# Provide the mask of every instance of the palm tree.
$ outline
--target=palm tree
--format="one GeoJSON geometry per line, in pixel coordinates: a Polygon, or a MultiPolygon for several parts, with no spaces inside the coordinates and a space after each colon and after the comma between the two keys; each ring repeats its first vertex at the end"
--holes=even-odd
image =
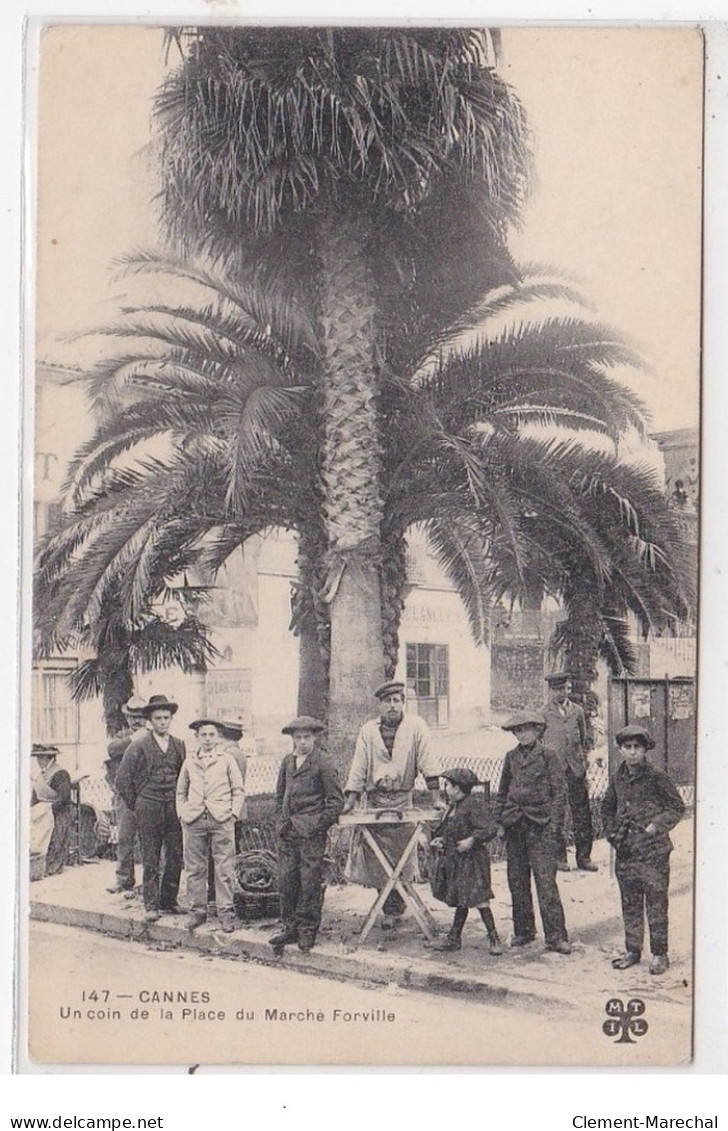
{"type": "Polygon", "coordinates": [[[384,369],[398,370],[402,341],[453,323],[490,286],[509,279],[510,265],[504,246],[507,225],[517,217],[528,177],[525,124],[519,102],[488,61],[488,34],[464,29],[201,28],[180,40],[184,61],[158,94],[157,109],[162,139],[163,200],[170,231],[183,248],[202,249],[258,265],[261,276],[282,279],[293,294],[312,296],[317,347],[315,417],[321,430],[321,480],[326,541],[327,598],[331,615],[330,734],[336,747],[348,743],[362,720],[364,694],[384,675],[380,583],[384,513],[381,397],[384,369]]]}
{"type": "Polygon", "coordinates": [[[116,607],[112,602],[111,607],[103,609],[93,627],[89,626],[68,641],[68,646],[94,653],[69,672],[69,681],[72,698],[78,701],[101,696],[107,733],[114,734],[127,724],[121,708],[133,694],[134,674],[172,668],[188,673],[204,673],[218,654],[209,640],[204,626],[193,616],[187,616],[180,625],[172,625],[149,612],[130,628],[116,614],[116,607]]]}
{"type": "MultiPolygon", "coordinates": [[[[322,703],[331,648],[323,493],[317,478],[319,433],[311,426],[319,390],[313,375],[311,321],[268,289],[262,292],[195,265],[139,257],[126,264],[129,270],[155,273],[156,290],[170,291],[170,276],[196,288],[194,301],[127,308],[123,322],[106,332],[120,338],[120,347],[88,376],[99,421],[95,436],[79,450],[68,474],[68,523],[43,549],[36,568],[40,595],[56,640],[97,619],[110,594],[121,618],[130,624],[165,590],[170,578],[202,563],[210,577],[244,539],[279,525],[299,534],[299,574],[293,624],[301,635],[302,704],[322,703]],[[162,436],[167,448],[151,459],[149,445],[159,447],[162,436]]],[[[444,351],[442,333],[424,359],[421,346],[400,376],[384,373],[383,501],[380,621],[387,646],[387,675],[395,669],[405,579],[404,552],[408,528],[420,523],[465,603],[476,640],[486,642],[490,601],[521,596],[535,586],[566,598],[570,609],[572,587],[588,579],[593,611],[614,623],[629,609],[654,626],[680,610],[684,586],[675,523],[658,488],[645,471],[622,468],[616,453],[600,455],[575,438],[558,442],[524,432],[524,425],[560,422],[575,433],[600,433],[614,444],[628,425],[641,425],[640,404],[608,374],[609,366],[638,359],[606,328],[576,318],[516,323],[444,351]]],[[[480,309],[491,318],[537,298],[566,296],[569,290],[535,278],[518,288],[500,288],[480,309]]]]}

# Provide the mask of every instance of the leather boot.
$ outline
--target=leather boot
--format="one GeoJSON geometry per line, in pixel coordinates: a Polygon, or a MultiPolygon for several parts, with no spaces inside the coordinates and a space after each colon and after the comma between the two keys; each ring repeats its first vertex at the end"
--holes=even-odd
{"type": "Polygon", "coordinates": [[[441,952],[451,952],[460,950],[462,946],[461,938],[451,930],[444,939],[430,944],[430,949],[441,952]]]}
{"type": "Polygon", "coordinates": [[[461,938],[463,929],[468,915],[468,907],[457,907],[455,911],[454,919],[451,927],[445,939],[438,943],[433,944],[432,949],[447,952],[460,950],[462,946],[461,938]]]}
{"type": "Polygon", "coordinates": [[[499,936],[496,927],[492,911],[489,907],[482,907],[479,909],[481,918],[487,931],[489,942],[489,953],[494,956],[502,955],[503,950],[499,936]]]}
{"type": "Polygon", "coordinates": [[[489,953],[493,956],[499,956],[503,954],[503,948],[497,930],[488,931],[489,945],[489,953]]]}
{"type": "Polygon", "coordinates": [[[268,939],[268,943],[275,948],[279,948],[298,941],[298,930],[294,924],[286,924],[284,923],[280,931],[276,934],[268,939]]]}

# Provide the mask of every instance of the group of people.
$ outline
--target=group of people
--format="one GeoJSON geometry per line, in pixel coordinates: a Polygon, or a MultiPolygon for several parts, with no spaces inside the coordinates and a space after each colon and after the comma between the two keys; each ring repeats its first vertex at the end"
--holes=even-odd
{"type": "MultiPolygon", "coordinates": [[[[459,950],[469,910],[476,907],[487,934],[490,954],[501,955],[503,947],[493,915],[489,842],[504,840],[514,928],[510,946],[525,947],[537,938],[533,894],[535,888],[547,949],[567,956],[571,950],[556,874],[568,868],[565,828],[568,805],[574,836],[576,870],[597,871],[591,859],[593,832],[586,776],[587,728],[582,706],[572,701],[569,673],[548,677],[553,694],[543,711],[523,711],[502,724],[517,743],[505,756],[494,797],[480,790],[476,774],[465,766],[440,771],[426,722],[405,712],[405,685],[389,680],[374,691],[379,713],[361,727],[343,789],[333,760],[318,746],[326,725],[312,716],[300,715],[283,728],[293,747],[281,764],[275,793],[281,926],[269,941],[277,952],[294,943],[305,953],[314,946],[320,925],[325,888],[325,857],[328,833],[340,816],[362,807],[372,814],[411,810],[416,780],[420,775],[433,796],[429,872],[433,897],[455,910],[448,935],[428,945],[442,952],[459,950]]],[[[177,704],[158,694],[146,703],[134,698],[124,707],[128,727],[110,743],[108,765],[114,786],[118,833],[116,892],[134,889],[134,841],[141,842],[145,919],[151,923],[165,913],[179,913],[178,894],[183,863],[187,881],[188,928],[194,930],[207,919],[211,887],[220,927],[227,932],[235,930],[234,865],[238,831],[245,814],[245,759],[238,746],[243,727],[220,718],[199,718],[189,725],[196,737],[192,750],[169,732],[177,704]]],[[[653,974],[668,969],[667,917],[671,829],[683,815],[683,802],[670,778],[646,759],[655,742],[644,727],[626,726],[615,737],[623,758],[601,802],[605,834],[614,847],[625,929],[625,950],[612,964],[625,970],[642,959],[645,915],[649,926],[653,974]]],[[[403,822],[372,823],[368,829],[379,850],[375,852],[357,824],[353,827],[347,863],[348,879],[389,894],[381,905],[383,929],[391,929],[407,909],[391,877],[394,867],[405,888],[414,875],[411,855],[402,863],[412,830],[403,822]],[[380,853],[391,863],[389,873],[382,865],[380,853]]]]}
{"type": "Polygon", "coordinates": [[[162,695],[152,695],[148,703],[132,698],[124,708],[128,727],[109,744],[107,766],[113,785],[118,837],[116,881],[109,892],[133,892],[135,884],[135,841],[139,837],[143,868],[142,891],[145,921],[152,923],[163,914],[181,914],[178,898],[183,864],[187,881],[188,927],[193,930],[207,920],[209,894],[212,887],[221,930],[232,933],[236,923],[233,899],[236,828],[244,818],[245,757],[237,744],[244,730],[237,722],[203,717],[189,724],[196,737],[195,748],[188,753],[184,742],[169,732],[179,705],[162,695]]]}

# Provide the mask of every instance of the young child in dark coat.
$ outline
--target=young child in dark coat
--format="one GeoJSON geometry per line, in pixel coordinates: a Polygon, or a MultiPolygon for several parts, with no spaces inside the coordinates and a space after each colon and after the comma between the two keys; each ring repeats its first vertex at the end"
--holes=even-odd
{"type": "Polygon", "coordinates": [[[684,804],[669,776],[647,760],[647,752],[656,745],[648,729],[630,724],[615,735],[623,760],[613,776],[602,801],[601,813],[606,837],[616,850],[615,873],[619,883],[625,932],[625,953],[611,961],[615,969],[626,969],[640,962],[643,946],[645,913],[648,922],[652,955],[650,974],[661,975],[668,969],[668,899],[670,854],[673,848],[669,832],[684,815],[684,804]]]}
{"type": "Polygon", "coordinates": [[[467,768],[456,768],[442,773],[448,807],[431,840],[431,847],[435,853],[431,877],[431,889],[435,898],[455,908],[454,920],[447,937],[430,948],[440,951],[456,951],[461,949],[462,931],[471,907],[477,907],[488,934],[490,955],[501,955],[502,949],[490,904],[493,894],[491,886],[490,857],[487,842],[495,837],[496,829],[487,798],[481,795],[472,795],[472,789],[478,782],[476,775],[467,768]]]}

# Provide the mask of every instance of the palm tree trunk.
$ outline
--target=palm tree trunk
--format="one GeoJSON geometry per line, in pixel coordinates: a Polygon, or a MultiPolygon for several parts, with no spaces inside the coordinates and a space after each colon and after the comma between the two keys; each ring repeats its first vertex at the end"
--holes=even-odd
{"type": "Polygon", "coordinates": [[[331,654],[329,692],[329,749],[343,769],[349,765],[358,728],[371,712],[372,691],[384,676],[380,588],[382,497],[380,492],[381,446],[376,398],[377,388],[373,283],[361,249],[361,233],[352,221],[324,222],[320,230],[321,285],[319,318],[324,356],[323,407],[325,433],[322,456],[322,479],[325,493],[324,516],[327,535],[328,598],[331,608],[331,654]]]}
{"type": "Polygon", "coordinates": [[[564,627],[566,668],[571,673],[574,694],[581,702],[597,678],[597,665],[603,633],[598,597],[591,586],[570,586],[570,592],[565,595],[568,612],[564,627]]]}
{"type": "Polygon", "coordinates": [[[128,665],[122,661],[118,666],[105,668],[101,674],[102,684],[102,695],[104,718],[107,734],[113,735],[126,726],[127,722],[122,710],[123,705],[128,702],[133,693],[133,678],[128,665]]]}
{"type": "Polygon", "coordinates": [[[330,643],[329,607],[322,597],[325,580],[323,563],[324,541],[309,525],[304,525],[299,535],[299,549],[297,559],[298,581],[293,590],[291,630],[299,637],[299,660],[298,713],[325,719],[328,712],[328,694],[330,643]]]}
{"type": "Polygon", "coordinates": [[[383,539],[383,556],[381,570],[381,595],[382,607],[381,611],[385,670],[385,679],[390,679],[394,677],[399,657],[399,629],[405,602],[404,594],[407,580],[406,565],[406,537],[399,531],[390,534],[383,539]]]}

